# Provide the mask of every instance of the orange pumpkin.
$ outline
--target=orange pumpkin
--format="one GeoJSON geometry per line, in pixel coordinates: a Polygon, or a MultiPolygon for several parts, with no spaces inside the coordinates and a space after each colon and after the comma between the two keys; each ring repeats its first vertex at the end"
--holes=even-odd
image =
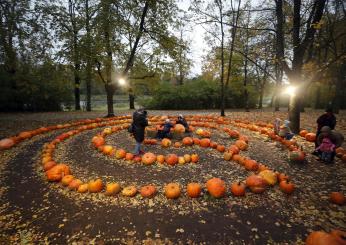
{"type": "Polygon", "coordinates": [[[157,158],[157,162],[162,163],[160,164],[164,163],[165,159],[165,156],[163,155],[158,155],[157,158]]]}
{"type": "Polygon", "coordinates": [[[179,148],[183,145],[179,142],[175,142],[174,145],[174,147],[179,148]]]}
{"type": "Polygon", "coordinates": [[[126,151],[123,149],[118,149],[117,151],[116,149],[115,156],[117,159],[121,159],[125,158],[126,155],[126,151]]]}
{"type": "Polygon", "coordinates": [[[245,169],[251,171],[256,171],[258,169],[258,165],[256,161],[251,159],[246,159],[244,163],[245,169]]]}
{"type": "Polygon", "coordinates": [[[240,150],[236,145],[231,145],[228,150],[229,152],[233,152],[233,154],[239,154],[240,150]]]}
{"type": "Polygon", "coordinates": [[[293,183],[292,183],[288,180],[284,180],[280,182],[279,186],[282,191],[287,194],[291,194],[295,189],[295,187],[293,183]]]}
{"type": "Polygon", "coordinates": [[[243,140],[237,140],[235,143],[235,144],[239,149],[243,151],[247,149],[248,147],[247,143],[243,140]]]}
{"type": "Polygon", "coordinates": [[[224,152],[225,150],[225,146],[223,145],[217,145],[216,150],[220,152],[224,152]]]}
{"type": "Polygon", "coordinates": [[[108,183],[107,182],[106,187],[105,195],[112,196],[110,195],[114,195],[120,192],[121,188],[120,184],[116,183],[108,183]]]}
{"type": "Polygon", "coordinates": [[[225,182],[219,178],[211,178],[213,179],[209,179],[206,184],[207,189],[211,196],[216,197],[214,198],[219,198],[224,196],[226,191],[226,189],[225,182]]]}
{"type": "Polygon", "coordinates": [[[132,153],[127,152],[125,156],[125,158],[128,162],[129,161],[133,160],[134,156],[132,153]]]}
{"type": "Polygon", "coordinates": [[[243,135],[240,135],[239,138],[239,140],[241,140],[248,144],[249,140],[247,136],[243,135]]]}
{"type": "Polygon", "coordinates": [[[200,146],[206,148],[210,146],[210,139],[208,138],[204,138],[200,140],[200,146]]]}
{"type": "Polygon", "coordinates": [[[179,197],[181,193],[180,187],[179,184],[175,183],[170,183],[166,185],[164,189],[166,197],[170,199],[175,199],[179,197]]]}
{"type": "Polygon", "coordinates": [[[84,193],[88,191],[88,184],[81,184],[78,188],[77,192],[82,193],[84,193]]]}
{"type": "Polygon", "coordinates": [[[95,179],[97,180],[93,180],[89,181],[88,186],[88,191],[92,193],[94,193],[101,192],[103,187],[103,184],[101,179],[95,179]]]}
{"type": "Polygon", "coordinates": [[[181,124],[176,124],[174,127],[174,132],[180,133],[184,133],[185,131],[185,127],[181,124]]]}
{"type": "Polygon", "coordinates": [[[201,188],[200,184],[196,183],[189,183],[187,186],[187,195],[192,198],[196,198],[200,196],[201,192],[201,188]]]}
{"type": "Polygon", "coordinates": [[[44,163],[44,167],[43,165],[44,171],[48,171],[49,170],[55,166],[56,166],[56,162],[52,161],[47,161],[49,162],[44,163]]]}
{"type": "Polygon", "coordinates": [[[341,245],[346,244],[341,241],[340,241],[337,236],[327,233],[323,231],[315,231],[311,233],[310,233],[306,240],[306,245],[341,245]]]}
{"type": "Polygon", "coordinates": [[[232,157],[233,153],[231,152],[225,152],[224,155],[224,160],[229,161],[233,158],[232,157]]]}
{"type": "Polygon", "coordinates": [[[178,156],[175,154],[169,154],[165,157],[165,161],[167,164],[172,166],[178,163],[178,156]]]}
{"type": "Polygon", "coordinates": [[[125,187],[122,191],[122,195],[129,197],[133,197],[134,196],[137,194],[137,188],[134,186],[127,186],[129,187],[125,187]]]}
{"type": "Polygon", "coordinates": [[[32,134],[30,132],[24,131],[22,132],[20,132],[18,136],[21,140],[24,140],[32,137],[32,134]]]}
{"type": "Polygon", "coordinates": [[[12,139],[6,138],[1,140],[0,141],[0,150],[3,150],[8,149],[14,146],[15,145],[15,141],[12,139]]]}
{"type": "Polygon", "coordinates": [[[245,195],[245,191],[246,185],[244,183],[240,182],[234,182],[236,183],[232,183],[231,188],[230,187],[231,193],[235,196],[243,196],[245,195]]]}
{"type": "Polygon", "coordinates": [[[260,172],[259,175],[260,176],[267,182],[267,184],[272,186],[276,184],[277,182],[277,177],[276,173],[272,172],[274,171],[268,170],[264,170],[260,172]]]}
{"type": "Polygon", "coordinates": [[[299,133],[299,134],[301,137],[305,137],[308,132],[307,130],[301,130],[299,133]]]}
{"type": "Polygon", "coordinates": [[[314,133],[308,133],[305,135],[305,139],[310,142],[315,142],[316,138],[316,134],[314,133]]]}
{"type": "Polygon", "coordinates": [[[193,141],[195,145],[200,145],[200,139],[196,138],[193,138],[193,141]]]}
{"type": "Polygon", "coordinates": [[[149,165],[153,164],[156,160],[156,155],[150,152],[145,153],[142,157],[142,161],[145,165],[149,165]]]}
{"type": "Polygon", "coordinates": [[[235,130],[229,130],[228,133],[231,138],[238,138],[239,136],[239,132],[235,130]]]}
{"type": "Polygon", "coordinates": [[[194,154],[196,153],[192,154],[191,155],[191,162],[193,163],[197,163],[199,161],[199,157],[198,154],[194,154]]]}
{"type": "Polygon", "coordinates": [[[67,186],[71,183],[74,178],[74,176],[72,175],[67,175],[65,176],[61,179],[61,181],[62,185],[67,186]]]}
{"type": "Polygon", "coordinates": [[[147,186],[143,186],[140,190],[140,193],[142,197],[149,198],[153,197],[155,195],[157,191],[155,186],[153,185],[145,185],[147,186]]]}
{"type": "Polygon", "coordinates": [[[185,162],[187,163],[191,162],[191,155],[187,154],[185,154],[184,157],[185,162]]]}
{"type": "Polygon", "coordinates": [[[185,139],[184,137],[182,141],[184,145],[189,146],[193,145],[193,139],[190,137],[185,137],[185,139]]]}
{"type": "Polygon", "coordinates": [[[58,164],[56,165],[47,171],[46,170],[46,174],[48,181],[60,181],[63,177],[63,176],[71,174],[70,173],[70,169],[67,165],[63,164],[58,164]]]}
{"type": "Polygon", "coordinates": [[[330,201],[336,204],[341,205],[345,204],[346,200],[346,199],[343,193],[339,192],[332,192],[330,195],[330,201]]]}
{"type": "Polygon", "coordinates": [[[97,149],[99,146],[106,144],[105,143],[105,141],[103,137],[99,136],[94,136],[92,140],[92,142],[97,149]]]}
{"type": "Polygon", "coordinates": [[[104,154],[109,155],[110,155],[113,150],[113,147],[110,145],[104,145],[102,151],[104,154]]]}
{"type": "Polygon", "coordinates": [[[166,138],[164,138],[163,140],[162,138],[161,145],[161,146],[166,148],[167,147],[171,146],[172,143],[170,139],[166,138]]]}
{"type": "Polygon", "coordinates": [[[68,188],[71,190],[78,190],[79,187],[82,183],[82,181],[78,179],[74,179],[69,183],[68,188]]]}
{"type": "Polygon", "coordinates": [[[246,183],[247,187],[249,187],[252,192],[257,193],[261,193],[265,191],[266,187],[266,181],[261,177],[257,175],[251,175],[246,179],[246,183]]]}

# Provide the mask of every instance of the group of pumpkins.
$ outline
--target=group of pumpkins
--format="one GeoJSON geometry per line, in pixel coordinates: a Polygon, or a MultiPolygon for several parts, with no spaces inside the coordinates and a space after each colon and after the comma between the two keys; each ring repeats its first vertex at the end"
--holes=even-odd
{"type": "Polygon", "coordinates": [[[346,233],[345,231],[337,230],[332,230],[332,231],[328,233],[324,231],[314,231],[310,233],[306,240],[306,245],[346,245],[346,233]]]}

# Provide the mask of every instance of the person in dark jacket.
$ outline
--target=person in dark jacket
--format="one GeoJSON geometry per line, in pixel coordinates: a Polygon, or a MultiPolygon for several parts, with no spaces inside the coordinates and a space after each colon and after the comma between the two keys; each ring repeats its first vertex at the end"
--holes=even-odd
{"type": "MultiPolygon", "coordinates": [[[[334,115],[331,107],[328,107],[323,115],[320,116],[317,120],[317,129],[316,136],[315,147],[316,149],[319,145],[317,140],[319,135],[320,135],[322,127],[327,126],[332,130],[334,130],[336,125],[336,119],[335,115],[334,115]]],[[[316,150],[313,154],[317,155],[316,150]]]]}
{"type": "Polygon", "coordinates": [[[185,132],[189,132],[189,127],[187,122],[181,113],[180,115],[179,113],[178,120],[177,119],[176,124],[180,124],[184,126],[185,128],[185,132]]]}
{"type": "Polygon", "coordinates": [[[171,128],[175,127],[174,126],[170,121],[169,119],[166,119],[162,129],[163,130],[159,130],[156,137],[160,139],[167,138],[171,137],[169,136],[171,128]]]}
{"type": "Polygon", "coordinates": [[[137,109],[133,114],[132,130],[134,137],[136,141],[136,144],[134,152],[135,155],[143,154],[144,153],[141,149],[141,143],[144,141],[145,127],[148,126],[147,113],[148,112],[143,109],[137,109]]]}

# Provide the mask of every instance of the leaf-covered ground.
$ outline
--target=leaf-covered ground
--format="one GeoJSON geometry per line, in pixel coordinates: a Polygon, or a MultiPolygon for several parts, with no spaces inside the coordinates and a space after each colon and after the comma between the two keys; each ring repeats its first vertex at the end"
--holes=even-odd
{"type": "MultiPolygon", "coordinates": [[[[90,144],[90,139],[102,129],[98,128],[72,137],[59,146],[55,154],[56,159],[62,162],[68,162],[74,174],[84,181],[94,177],[100,177],[105,180],[118,182],[124,185],[134,184],[139,187],[153,182],[158,188],[158,195],[151,199],[143,199],[138,195],[132,199],[122,196],[108,197],[102,194],[79,194],[49,183],[45,179],[39,166],[40,154],[43,145],[65,130],[60,130],[34,137],[9,150],[0,153],[0,244],[25,243],[23,244],[37,243],[64,244],[68,243],[83,244],[87,243],[108,244],[130,243],[139,244],[193,244],[197,243],[214,244],[301,244],[312,230],[346,229],[346,207],[329,203],[328,196],[331,191],[342,191],[346,194],[346,165],[339,160],[329,166],[318,161],[310,153],[307,157],[308,163],[301,165],[288,163],[286,149],[261,135],[247,130],[237,129],[250,138],[249,149],[243,154],[267,165],[271,168],[289,175],[296,186],[296,191],[289,196],[281,192],[277,186],[270,188],[263,194],[254,194],[247,192],[245,197],[233,197],[228,190],[227,196],[221,199],[214,199],[204,192],[201,198],[195,199],[187,198],[184,189],[182,196],[176,200],[168,200],[163,194],[163,184],[170,182],[179,182],[184,188],[188,182],[205,183],[210,177],[219,177],[225,180],[228,187],[231,182],[244,180],[250,173],[237,163],[223,160],[222,154],[214,150],[197,147],[163,149],[159,146],[145,146],[145,150],[160,154],[171,152],[179,154],[197,152],[201,158],[197,165],[189,164],[170,167],[163,165],[144,166],[139,164],[132,164],[106,156],[96,151],[90,144]]],[[[101,112],[85,113],[67,113],[0,114],[0,138],[13,135],[21,131],[83,118],[92,118],[105,115],[101,112]]],[[[272,121],[277,117],[284,119],[288,113],[284,112],[255,111],[248,113],[237,111],[227,112],[227,117],[246,119],[250,121],[272,121]]],[[[131,151],[135,144],[124,130],[107,137],[107,143],[131,151]]],[[[302,127],[311,131],[315,131],[315,121],[322,111],[308,111],[302,114],[302,127]]],[[[212,140],[227,146],[233,142],[219,131],[212,130],[212,140]]],[[[346,133],[346,112],[338,115],[337,130],[346,133]]],[[[312,151],[313,145],[296,137],[307,153],[312,151]]],[[[176,111],[154,111],[149,114],[166,115],[176,115],[180,113],[176,111]]],[[[187,114],[214,113],[211,111],[183,111],[187,114]]]]}

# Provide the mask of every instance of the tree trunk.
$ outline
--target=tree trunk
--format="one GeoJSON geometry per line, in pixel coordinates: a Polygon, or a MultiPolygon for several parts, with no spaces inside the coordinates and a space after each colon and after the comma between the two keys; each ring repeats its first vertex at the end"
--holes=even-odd
{"type": "Polygon", "coordinates": [[[263,107],[263,101],[264,89],[262,86],[260,89],[260,93],[259,100],[258,109],[262,109],[263,107]]]}
{"type": "Polygon", "coordinates": [[[220,16],[221,20],[220,24],[221,30],[221,66],[220,83],[221,85],[220,90],[221,88],[220,94],[221,104],[220,102],[221,116],[225,116],[225,93],[224,74],[224,37],[223,22],[222,3],[221,1],[219,4],[220,16]]]}
{"type": "Polygon", "coordinates": [[[344,62],[339,68],[338,77],[337,75],[336,81],[335,90],[336,88],[335,95],[332,102],[333,112],[337,114],[338,114],[341,106],[341,102],[343,99],[343,92],[344,88],[343,83],[344,80],[343,80],[346,74],[346,62],[344,62]]]}
{"type": "Polygon", "coordinates": [[[290,97],[289,108],[289,119],[292,132],[298,134],[300,130],[300,99],[298,95],[296,95],[290,97]]]}
{"type": "Polygon", "coordinates": [[[251,111],[249,109],[249,94],[247,89],[246,86],[244,92],[245,106],[245,111],[247,112],[251,111]]]}
{"type": "Polygon", "coordinates": [[[86,101],[87,101],[86,105],[86,109],[87,111],[91,111],[91,77],[92,70],[91,72],[92,67],[91,50],[90,28],[90,21],[89,8],[88,4],[89,0],[85,0],[86,21],[86,29],[87,41],[86,54],[87,58],[86,71],[86,101]]]}
{"type": "Polygon", "coordinates": [[[75,72],[74,76],[75,84],[74,92],[75,100],[75,110],[81,110],[80,103],[80,78],[78,73],[75,67],[75,72]]]}
{"type": "Polygon", "coordinates": [[[114,116],[113,101],[113,96],[115,91],[114,90],[113,86],[110,84],[105,84],[105,88],[107,96],[107,110],[108,112],[106,117],[112,117],[114,116]]]}

